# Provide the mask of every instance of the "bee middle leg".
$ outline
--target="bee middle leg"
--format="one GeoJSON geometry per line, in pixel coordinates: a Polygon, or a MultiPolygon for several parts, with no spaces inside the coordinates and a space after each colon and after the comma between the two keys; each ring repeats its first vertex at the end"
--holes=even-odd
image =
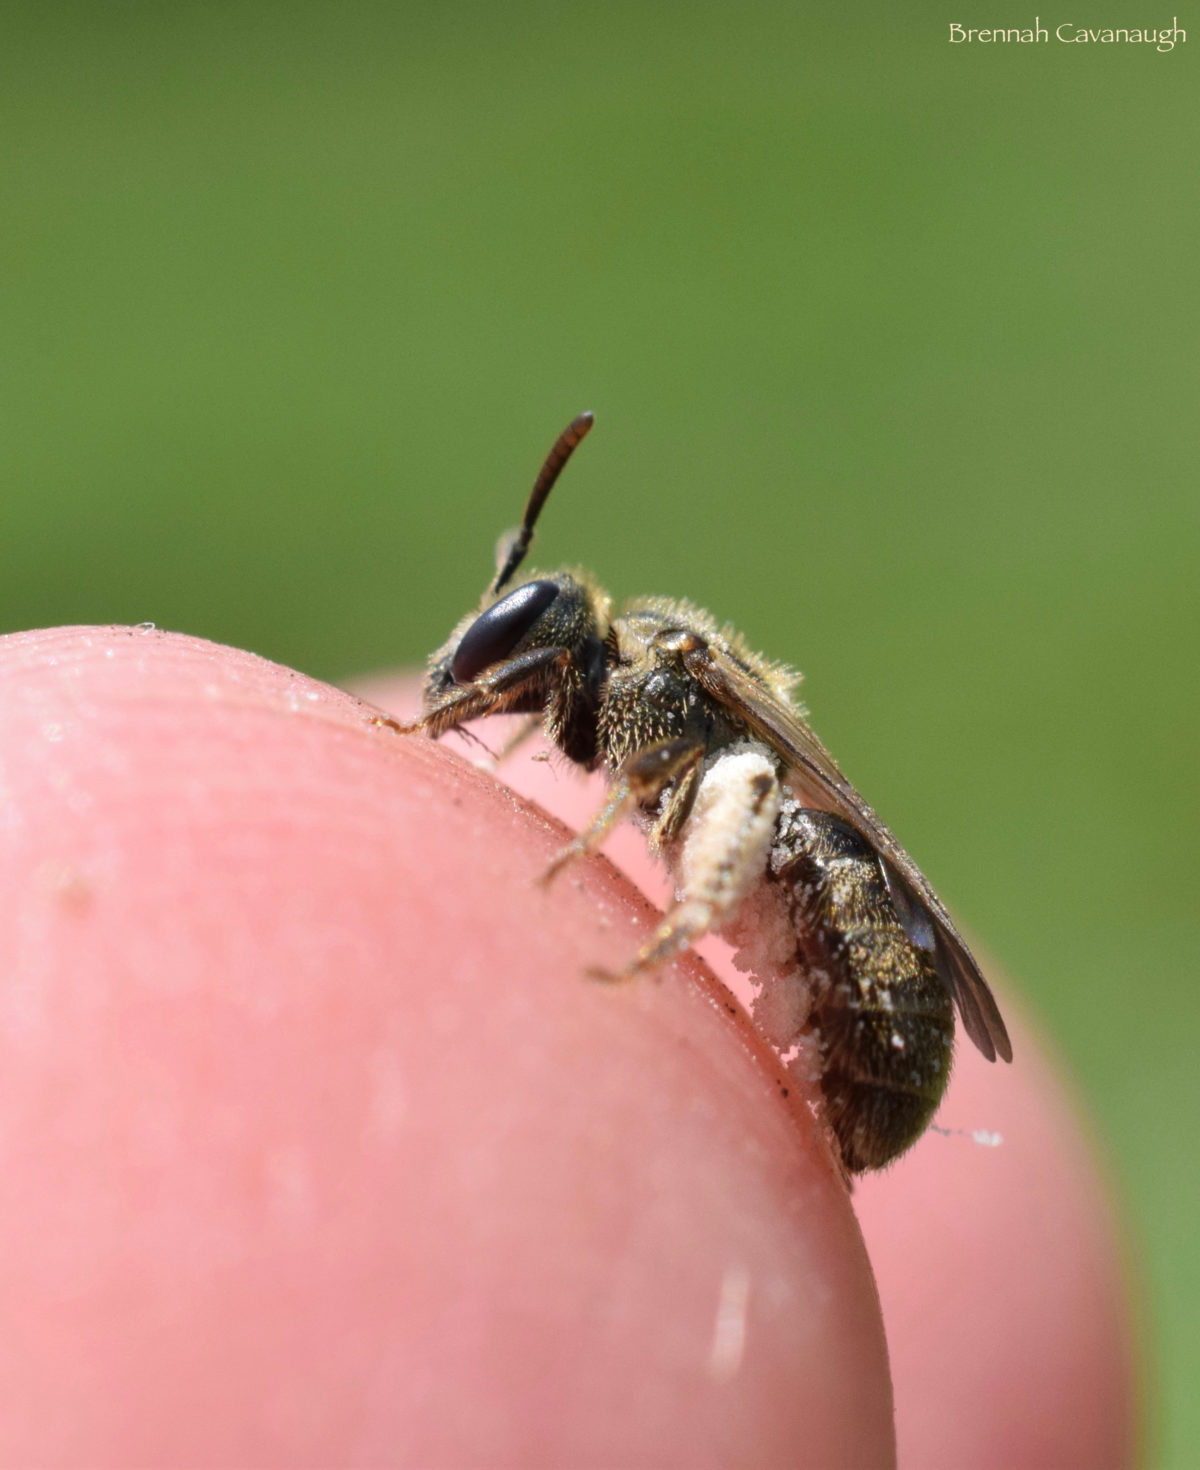
{"type": "Polygon", "coordinates": [[[774,765],[764,751],[750,748],[723,756],[709,768],[701,781],[674,856],[678,889],[677,898],[654,934],[621,972],[599,976],[611,980],[626,979],[662,964],[732,916],[740,901],[763,876],[774,835],[782,792],[774,765]]]}
{"type": "Polygon", "coordinates": [[[543,729],[543,720],[541,714],[531,714],[522,717],[518,726],[495,754],[494,758],[496,765],[501,765],[532,737],[543,729]]]}
{"type": "Polygon", "coordinates": [[[657,826],[662,826],[671,813],[690,801],[704,755],[704,747],[691,738],[679,738],[652,745],[639,752],[623,766],[604,805],[577,837],[558,853],[540,880],[547,885],[568,863],[596,851],[614,825],[640,805],[653,805],[672,783],[678,783],[657,826]]]}

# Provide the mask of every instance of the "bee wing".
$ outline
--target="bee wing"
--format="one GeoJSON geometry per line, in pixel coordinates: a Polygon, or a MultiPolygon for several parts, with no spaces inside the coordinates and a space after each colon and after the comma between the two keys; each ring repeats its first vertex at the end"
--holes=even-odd
{"type": "MultiPolygon", "coordinates": [[[[902,919],[910,916],[913,906],[925,911],[933,922],[934,932],[923,946],[931,949],[936,967],[960,1013],[967,1034],[986,1059],[1012,1061],[1011,1041],[987,982],[945,908],[913,860],[839,769],[833,758],[797,713],[752,677],[728,655],[710,645],[687,659],[688,668],[707,693],[744,721],[756,735],[775,750],[791,766],[790,782],[803,802],[817,809],[833,812],[849,821],[875,848],[902,919]]],[[[917,943],[911,922],[905,925],[917,943]]]]}

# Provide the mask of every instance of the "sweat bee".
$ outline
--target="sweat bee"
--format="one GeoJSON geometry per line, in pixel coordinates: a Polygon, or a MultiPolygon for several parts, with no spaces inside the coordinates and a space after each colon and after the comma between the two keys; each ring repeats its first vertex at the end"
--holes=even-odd
{"type": "Polygon", "coordinates": [[[817,1045],[825,1114],[849,1173],[884,1167],[919,1139],[938,1106],[950,1074],[955,1006],[969,1037],[988,1060],[1012,1060],[1010,1039],[987,982],[945,909],[916,865],[847,779],[807,724],[791,693],[799,676],[751,651],[740,634],[685,601],[654,597],[633,600],[615,616],[612,600],[584,571],[535,573],[514,584],[547,497],[571,454],[594,424],[584,412],[557,439],[536,480],[520,526],[500,539],[495,574],[477,610],[464,617],[429,662],[420,718],[401,729],[438,737],[475,719],[503,713],[525,715],[572,763],[605,773],[611,791],[600,812],[555,861],[550,872],[596,849],[616,822],[634,814],[676,878],[676,901],[622,976],[654,968],[708,932],[762,910],[783,936],[789,968],[802,975],[811,999],[806,1025],[817,1045]]]}

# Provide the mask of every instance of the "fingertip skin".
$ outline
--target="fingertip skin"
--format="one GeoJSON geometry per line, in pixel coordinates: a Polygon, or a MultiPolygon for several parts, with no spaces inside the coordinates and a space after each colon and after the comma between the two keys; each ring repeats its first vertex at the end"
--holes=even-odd
{"type": "Polygon", "coordinates": [[[362,701],[245,653],[170,634],[130,629],[54,629],[0,639],[0,1077],[0,1286],[6,1330],[0,1352],[0,1462],[45,1464],[888,1465],[894,1456],[888,1363],[874,1284],[849,1204],[809,1115],[722,986],[691,957],[635,985],[599,985],[585,971],[622,964],[647,934],[654,911],[604,859],[580,865],[544,891],[536,882],[566,829],[446,748],[390,731],[362,701]]]}

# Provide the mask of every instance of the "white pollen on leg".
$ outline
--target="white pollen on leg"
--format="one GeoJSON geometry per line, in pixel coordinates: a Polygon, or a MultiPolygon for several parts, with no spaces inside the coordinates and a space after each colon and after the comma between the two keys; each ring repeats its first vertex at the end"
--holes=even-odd
{"type": "Polygon", "coordinates": [[[681,899],[706,903],[711,911],[710,925],[719,926],[764,877],[781,797],[775,764],[762,747],[747,742],[719,754],[704,774],[685,828],[678,859],[678,881],[681,899]]]}

